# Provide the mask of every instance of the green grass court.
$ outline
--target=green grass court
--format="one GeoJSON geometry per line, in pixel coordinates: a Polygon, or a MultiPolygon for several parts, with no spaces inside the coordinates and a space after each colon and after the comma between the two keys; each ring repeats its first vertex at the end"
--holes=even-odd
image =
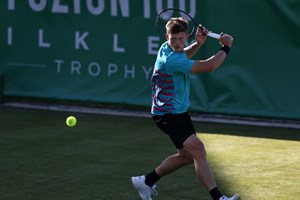
{"type": "MultiPolygon", "coordinates": [[[[72,200],[96,200],[139,200],[137,194],[130,182],[130,176],[139,175],[153,169],[164,158],[175,151],[170,141],[154,124],[150,118],[143,118],[97,115],[93,114],[79,114],[66,112],[43,111],[16,109],[0,108],[0,154],[1,158],[0,173],[0,199],[7,200],[72,200]],[[65,118],[71,114],[77,117],[78,123],[76,127],[70,128],[65,125],[65,118]]],[[[295,200],[300,198],[300,130],[294,129],[273,128],[194,122],[200,138],[205,142],[211,167],[222,191],[226,194],[240,193],[243,200],[295,200]]],[[[193,166],[182,169],[169,176],[165,177],[158,182],[157,190],[160,195],[153,200],[210,200],[209,196],[195,176],[193,166]]]]}

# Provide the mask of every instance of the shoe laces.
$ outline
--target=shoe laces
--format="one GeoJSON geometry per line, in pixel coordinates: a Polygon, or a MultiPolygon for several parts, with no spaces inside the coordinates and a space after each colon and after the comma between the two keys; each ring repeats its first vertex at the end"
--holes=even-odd
{"type": "Polygon", "coordinates": [[[158,196],[158,192],[155,190],[156,186],[155,183],[151,188],[151,192],[154,196],[158,196]]]}

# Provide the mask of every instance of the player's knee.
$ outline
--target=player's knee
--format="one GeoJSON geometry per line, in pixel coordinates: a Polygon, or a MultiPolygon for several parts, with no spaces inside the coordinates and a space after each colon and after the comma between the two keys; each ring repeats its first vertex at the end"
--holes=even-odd
{"type": "Polygon", "coordinates": [[[193,159],[199,159],[206,158],[206,152],[205,147],[203,143],[200,139],[195,136],[192,136],[186,140],[184,146],[185,144],[185,148],[189,151],[192,156],[193,159]]]}
{"type": "Polygon", "coordinates": [[[193,153],[195,159],[199,158],[202,159],[206,159],[206,152],[204,144],[200,141],[198,145],[194,148],[193,153]]]}

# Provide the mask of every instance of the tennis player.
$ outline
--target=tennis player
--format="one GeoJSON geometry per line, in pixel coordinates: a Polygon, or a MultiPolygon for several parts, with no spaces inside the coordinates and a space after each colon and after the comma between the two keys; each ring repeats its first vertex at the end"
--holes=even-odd
{"type": "Polygon", "coordinates": [[[131,178],[133,185],[137,190],[142,200],[151,200],[152,193],[157,196],[155,183],[161,178],[171,173],[180,168],[193,163],[195,168],[196,175],[208,191],[213,200],[234,200],[239,199],[239,195],[235,195],[229,198],[223,195],[218,188],[214,177],[210,169],[207,161],[205,148],[203,143],[197,136],[190,116],[188,110],[190,102],[189,98],[190,90],[190,73],[205,72],[211,72],[217,69],[223,62],[231,49],[233,38],[229,34],[221,33],[220,41],[221,48],[215,55],[205,60],[193,60],[191,59],[202,45],[205,43],[207,31],[204,27],[197,30],[194,43],[187,47],[185,45],[188,38],[188,23],[184,18],[172,18],[166,23],[167,32],[166,37],[167,41],[160,47],[157,57],[152,77],[152,107],[151,111],[153,119],[156,124],[163,132],[169,136],[177,149],[177,153],[168,157],[162,161],[160,165],[146,175],[133,177],[131,178]]]}

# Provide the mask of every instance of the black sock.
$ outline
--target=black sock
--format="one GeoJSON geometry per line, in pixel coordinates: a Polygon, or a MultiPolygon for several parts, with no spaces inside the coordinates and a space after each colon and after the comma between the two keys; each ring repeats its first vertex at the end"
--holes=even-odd
{"type": "Polygon", "coordinates": [[[219,200],[223,195],[222,194],[218,189],[218,187],[217,187],[213,188],[213,189],[209,191],[209,194],[212,196],[213,200],[219,200]]]}
{"type": "Polygon", "coordinates": [[[151,187],[158,181],[161,177],[158,176],[155,170],[153,170],[153,171],[146,175],[145,184],[151,187]]]}

